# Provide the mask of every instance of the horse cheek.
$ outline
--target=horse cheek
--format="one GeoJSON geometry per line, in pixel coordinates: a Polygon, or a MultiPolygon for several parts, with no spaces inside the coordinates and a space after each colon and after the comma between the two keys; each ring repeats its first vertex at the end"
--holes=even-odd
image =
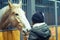
{"type": "Polygon", "coordinates": [[[15,26],[13,27],[17,26],[18,23],[15,19],[13,15],[10,19],[11,25],[15,26]]]}

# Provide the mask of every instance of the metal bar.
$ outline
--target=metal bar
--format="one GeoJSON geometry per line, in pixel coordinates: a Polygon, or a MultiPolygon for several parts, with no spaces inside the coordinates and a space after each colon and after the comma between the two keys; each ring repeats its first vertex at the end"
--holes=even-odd
{"type": "Polygon", "coordinates": [[[32,16],[35,12],[35,0],[27,0],[27,17],[30,23],[31,25],[32,23],[31,18],[32,16]]]}
{"type": "MultiPolygon", "coordinates": [[[[48,7],[51,8],[55,8],[53,6],[41,5],[35,5],[36,7],[40,7],[44,8],[48,7]]],[[[57,8],[59,8],[58,5],[57,8]]]]}
{"type": "Polygon", "coordinates": [[[58,29],[57,31],[58,23],[57,12],[57,1],[55,0],[55,23],[56,35],[56,40],[58,40],[58,29]]]}
{"type": "MultiPolygon", "coordinates": [[[[53,0],[55,3],[55,23],[56,35],[56,40],[58,40],[58,29],[57,31],[58,27],[57,29],[58,25],[58,21],[57,12],[57,3],[59,3],[59,1],[55,0],[53,0]]],[[[51,1],[53,1],[51,0],[49,0],[51,1]]]]}
{"type": "Polygon", "coordinates": [[[57,3],[60,3],[60,1],[57,1],[57,3]]]}

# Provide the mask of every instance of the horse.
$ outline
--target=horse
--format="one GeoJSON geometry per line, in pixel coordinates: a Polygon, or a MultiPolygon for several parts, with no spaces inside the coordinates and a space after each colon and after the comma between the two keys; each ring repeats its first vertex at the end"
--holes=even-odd
{"type": "Polygon", "coordinates": [[[16,3],[12,3],[9,1],[8,0],[8,5],[1,9],[0,10],[0,30],[5,30],[6,28],[11,26],[20,30],[21,30],[28,32],[26,31],[31,29],[31,27],[27,19],[24,11],[21,7],[22,6],[21,1],[17,4],[16,3]]]}

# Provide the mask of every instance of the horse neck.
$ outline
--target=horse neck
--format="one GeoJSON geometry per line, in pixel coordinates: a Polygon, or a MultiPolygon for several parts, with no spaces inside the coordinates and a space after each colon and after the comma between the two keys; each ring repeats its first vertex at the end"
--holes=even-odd
{"type": "Polygon", "coordinates": [[[4,27],[8,26],[9,22],[8,17],[9,19],[9,14],[12,12],[9,10],[5,12],[2,18],[0,23],[0,27],[4,28],[4,27]]]}
{"type": "Polygon", "coordinates": [[[6,21],[6,19],[10,16],[8,15],[12,12],[9,10],[7,10],[2,17],[1,21],[2,23],[6,21]]]}
{"type": "Polygon", "coordinates": [[[5,7],[0,10],[0,23],[1,21],[1,20],[6,11],[9,9],[7,5],[6,7],[5,7]]]}
{"type": "Polygon", "coordinates": [[[10,10],[9,11],[8,7],[6,7],[0,10],[0,29],[5,22],[9,14],[10,10]]]}

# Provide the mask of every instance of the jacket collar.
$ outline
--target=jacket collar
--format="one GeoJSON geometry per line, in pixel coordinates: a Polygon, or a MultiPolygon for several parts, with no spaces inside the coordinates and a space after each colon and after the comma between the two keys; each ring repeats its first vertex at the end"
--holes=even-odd
{"type": "Polygon", "coordinates": [[[33,28],[37,26],[40,26],[46,23],[44,22],[42,23],[37,23],[33,25],[33,28]]]}

